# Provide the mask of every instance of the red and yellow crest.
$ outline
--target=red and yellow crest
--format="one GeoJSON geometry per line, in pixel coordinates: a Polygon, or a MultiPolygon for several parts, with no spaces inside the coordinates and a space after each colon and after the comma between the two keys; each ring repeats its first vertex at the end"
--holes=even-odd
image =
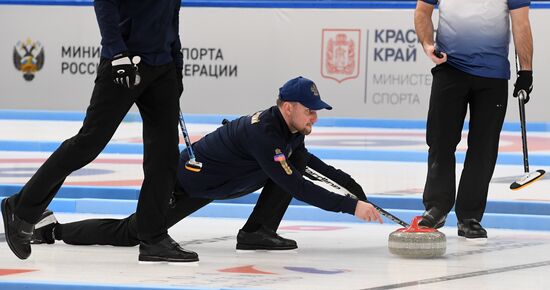
{"type": "Polygon", "coordinates": [[[326,78],[333,79],[338,82],[342,82],[349,79],[357,78],[359,74],[360,49],[361,33],[360,29],[323,29],[322,44],[322,48],[321,75],[326,78]]]}

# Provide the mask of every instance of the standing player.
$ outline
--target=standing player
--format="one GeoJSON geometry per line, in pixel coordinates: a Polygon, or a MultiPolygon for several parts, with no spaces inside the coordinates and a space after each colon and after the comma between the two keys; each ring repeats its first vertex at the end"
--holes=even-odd
{"type": "Polygon", "coordinates": [[[432,69],[433,79],[428,116],[426,137],[429,148],[428,171],[423,198],[426,210],[419,225],[435,228],[443,227],[447,215],[455,203],[455,149],[460,140],[467,107],[470,111],[468,147],[456,199],[455,211],[458,219],[458,235],[470,239],[487,239],[487,231],[480,225],[486,205],[489,184],[495,167],[501,130],[506,111],[510,73],[510,65],[508,60],[510,36],[510,17],[515,46],[521,66],[515,85],[514,98],[522,90],[529,94],[532,88],[532,38],[528,14],[530,1],[526,0],[439,0],[418,0],[415,14],[415,26],[418,37],[426,54],[437,65],[432,69]],[[432,11],[437,3],[439,8],[439,23],[435,45],[433,35],[432,11]]]}
{"type": "Polygon", "coordinates": [[[133,104],[137,105],[143,120],[144,162],[144,177],[136,214],[136,239],[140,242],[139,260],[151,260],[153,256],[158,260],[182,261],[197,260],[196,253],[183,251],[170,237],[167,232],[166,213],[171,193],[174,188],[178,154],[178,128],[179,97],[183,90],[182,79],[183,60],[178,32],[180,0],[147,0],[135,1],[95,0],[94,6],[102,38],[101,59],[91,99],[82,127],[75,136],[65,141],[61,145],[38,170],[19,193],[3,200],[1,206],[7,243],[14,254],[21,259],[27,259],[31,253],[30,240],[36,223],[69,174],[94,160],[106,145],[133,104]]]}

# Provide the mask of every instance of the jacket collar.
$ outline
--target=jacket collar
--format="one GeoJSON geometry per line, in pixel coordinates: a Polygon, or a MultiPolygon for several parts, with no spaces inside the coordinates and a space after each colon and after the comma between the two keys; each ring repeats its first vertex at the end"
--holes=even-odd
{"type": "Polygon", "coordinates": [[[297,133],[293,134],[290,130],[278,107],[274,106],[270,108],[271,114],[275,121],[274,124],[281,133],[285,141],[286,142],[290,141],[295,135],[300,135],[300,133],[297,133]]]}

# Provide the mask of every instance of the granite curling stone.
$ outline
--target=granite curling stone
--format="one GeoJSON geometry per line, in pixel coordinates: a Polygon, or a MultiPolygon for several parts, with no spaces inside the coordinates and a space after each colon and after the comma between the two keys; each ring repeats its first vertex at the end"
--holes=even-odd
{"type": "Polygon", "coordinates": [[[435,229],[418,226],[418,222],[421,221],[422,217],[416,216],[409,227],[399,229],[391,233],[389,236],[388,246],[390,253],[409,258],[431,258],[444,255],[446,251],[446,238],[444,234],[435,229]]]}

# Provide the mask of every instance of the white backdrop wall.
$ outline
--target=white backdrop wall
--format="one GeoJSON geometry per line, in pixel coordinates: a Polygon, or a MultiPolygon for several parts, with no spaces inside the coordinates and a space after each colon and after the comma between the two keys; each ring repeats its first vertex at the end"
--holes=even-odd
{"type": "MultiPolygon", "coordinates": [[[[187,113],[216,114],[246,114],[273,104],[280,85],[292,77],[303,75],[316,81],[321,94],[335,109],[323,112],[323,116],[392,119],[425,119],[432,78],[429,71],[432,65],[422,51],[415,34],[412,9],[291,9],[239,8],[185,8],[181,9],[181,34],[185,63],[184,74],[185,90],[182,100],[183,110],[187,113]]],[[[84,111],[89,101],[98,62],[100,37],[92,6],[32,6],[0,5],[0,109],[24,109],[84,111]],[[34,60],[40,62],[39,52],[43,49],[43,65],[29,82],[14,64],[14,48],[24,55],[23,45],[28,48],[34,43],[34,60]]],[[[532,9],[531,14],[532,27],[535,40],[534,91],[528,109],[529,121],[550,121],[547,111],[550,106],[550,53],[546,48],[550,43],[550,9],[532,9]]],[[[517,103],[510,97],[507,120],[517,120],[517,103]]]]}

